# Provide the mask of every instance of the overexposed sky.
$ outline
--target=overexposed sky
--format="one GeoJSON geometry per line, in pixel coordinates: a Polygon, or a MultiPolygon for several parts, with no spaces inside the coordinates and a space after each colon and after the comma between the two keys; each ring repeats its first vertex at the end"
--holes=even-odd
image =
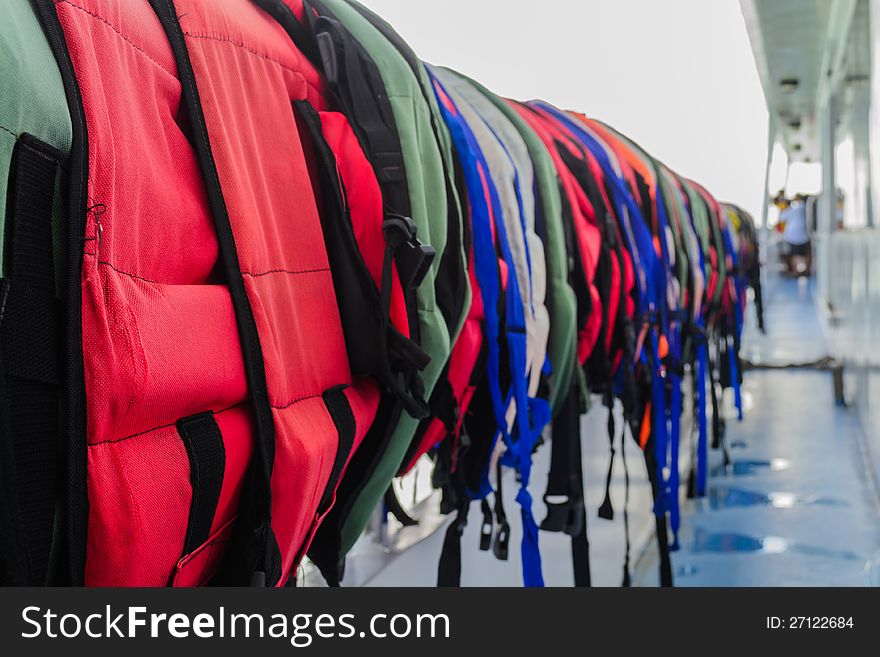
{"type": "Polygon", "coordinates": [[[677,171],[706,185],[719,199],[738,203],[760,218],[767,145],[767,111],[738,0],[360,0],[392,24],[423,60],[452,67],[476,79],[501,95],[522,99],[541,98],[565,108],[575,109],[608,122],[641,144],[645,149],[677,171]]]}

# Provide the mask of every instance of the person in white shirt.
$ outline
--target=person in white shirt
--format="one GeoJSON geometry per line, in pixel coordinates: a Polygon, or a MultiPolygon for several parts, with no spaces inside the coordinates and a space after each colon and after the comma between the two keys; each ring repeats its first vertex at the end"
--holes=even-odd
{"type": "Polygon", "coordinates": [[[783,240],[788,245],[788,253],[787,260],[789,272],[795,276],[809,275],[811,268],[811,242],[807,225],[807,206],[804,198],[799,195],[781,212],[780,219],[784,223],[783,240]]]}

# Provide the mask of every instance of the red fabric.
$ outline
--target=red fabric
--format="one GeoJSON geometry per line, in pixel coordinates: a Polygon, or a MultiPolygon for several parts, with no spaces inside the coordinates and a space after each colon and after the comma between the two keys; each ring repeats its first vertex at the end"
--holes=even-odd
{"type": "MultiPolygon", "coordinates": [[[[282,585],[296,565],[314,528],[316,513],[330,475],[338,443],[337,430],[320,394],[339,383],[350,383],[350,372],[320,223],[297,127],[291,109],[292,100],[307,99],[320,111],[326,105],[322,80],[280,26],[246,0],[225,0],[206,3],[195,0],[177,0],[176,5],[198,85],[213,151],[236,243],[239,260],[260,337],[276,431],[275,461],[272,476],[272,526],[282,554],[282,585]]],[[[352,407],[361,439],[378,406],[378,391],[370,381],[354,381],[352,393],[361,402],[352,407]]]]}
{"type": "MultiPolygon", "coordinates": [[[[206,583],[223,553],[222,535],[234,519],[241,482],[254,446],[240,343],[229,291],[217,282],[218,246],[201,173],[187,135],[191,129],[182,103],[175,62],[162,27],[145,1],[89,0],[58,0],[57,9],[82,94],[89,139],[89,203],[82,282],[83,351],[87,407],[89,525],[85,580],[87,585],[189,585],[206,583]],[[225,444],[226,469],[210,539],[192,555],[181,555],[191,499],[188,458],[174,424],[179,418],[214,410],[225,444]]],[[[260,337],[276,431],[276,456],[273,473],[273,526],[282,554],[284,583],[314,528],[318,501],[326,488],[337,448],[337,432],[320,393],[339,384],[352,384],[346,393],[356,419],[358,445],[374,417],[379,395],[372,381],[351,381],[322,234],[290,102],[305,97],[321,110],[325,105],[320,79],[277,24],[246,0],[176,1],[195,70],[244,279],[260,337]]]]}
{"type": "Polygon", "coordinates": [[[602,302],[595,281],[595,273],[597,265],[600,237],[595,222],[595,212],[588,200],[557,152],[554,133],[558,132],[546,118],[537,111],[514,102],[509,103],[530,126],[544,143],[554,163],[571,210],[583,268],[588,279],[587,283],[591,298],[592,311],[585,325],[578,328],[578,341],[577,348],[578,360],[581,365],[586,363],[598,339],[602,321],[602,302]]]}
{"type": "MultiPolygon", "coordinates": [[[[585,162],[589,168],[596,181],[605,205],[611,213],[613,206],[607,196],[604,184],[604,177],[598,164],[594,157],[584,149],[577,145],[577,140],[568,127],[549,112],[537,110],[552,127],[554,139],[560,142],[568,151],[573,156],[585,162]]],[[[621,264],[615,251],[610,250],[611,266],[611,276],[607,306],[607,319],[605,329],[605,351],[613,362],[614,356],[611,352],[611,346],[614,335],[619,307],[622,276],[621,264]]],[[[594,225],[598,223],[594,208],[590,205],[585,191],[577,184],[576,191],[581,203],[586,203],[592,211],[591,219],[594,225]]],[[[590,245],[597,249],[593,255],[598,262],[602,237],[597,225],[596,230],[597,237],[590,240],[590,245]]]]}

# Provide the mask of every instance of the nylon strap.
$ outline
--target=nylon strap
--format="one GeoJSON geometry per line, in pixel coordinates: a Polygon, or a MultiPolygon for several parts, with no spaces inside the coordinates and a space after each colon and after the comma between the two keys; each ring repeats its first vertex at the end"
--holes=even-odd
{"type": "Polygon", "coordinates": [[[6,271],[0,287],[0,364],[4,393],[1,398],[3,421],[2,476],[4,486],[14,494],[3,514],[12,526],[3,529],[4,579],[15,584],[44,586],[47,582],[56,508],[59,426],[61,334],[60,307],[55,294],[55,277],[52,238],[52,214],[56,179],[63,155],[30,135],[23,135],[15,145],[11,162],[8,218],[6,240],[6,271]]]}
{"type": "Polygon", "coordinates": [[[213,414],[209,412],[180,419],[176,424],[177,430],[182,439],[189,459],[192,496],[183,555],[187,555],[207,541],[218,504],[225,471],[225,449],[221,433],[213,414]]]}

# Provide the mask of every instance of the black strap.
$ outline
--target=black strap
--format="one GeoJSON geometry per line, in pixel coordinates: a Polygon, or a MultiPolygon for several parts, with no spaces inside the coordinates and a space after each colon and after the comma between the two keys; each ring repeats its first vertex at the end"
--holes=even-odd
{"type": "MultiPolygon", "coordinates": [[[[317,69],[321,64],[321,57],[313,35],[309,29],[299,21],[291,8],[281,0],[252,0],[255,4],[265,11],[284,27],[294,44],[309,60],[317,69]]],[[[308,11],[308,7],[304,3],[303,10],[308,11]]]]}
{"type": "MultiPolygon", "coordinates": [[[[726,468],[730,463],[730,458],[725,439],[726,427],[726,423],[720,412],[720,406],[718,396],[718,373],[714,364],[711,360],[708,367],[710,396],[712,411],[712,449],[722,449],[723,455],[723,463],[726,468]]],[[[716,341],[715,361],[721,360],[722,361],[726,360],[721,354],[716,341]]]]}
{"type": "Polygon", "coordinates": [[[322,399],[337,429],[338,439],[337,449],[327,486],[319,506],[319,514],[324,512],[331,506],[336,487],[342,476],[353,449],[356,435],[356,420],[346,393],[347,385],[338,385],[322,393],[322,399]]]}
{"type": "MultiPolygon", "coordinates": [[[[667,514],[663,512],[659,514],[655,513],[655,533],[658,547],[660,583],[662,587],[669,587],[673,586],[669,544],[667,514]]],[[[643,452],[655,506],[662,497],[657,475],[657,463],[654,450],[653,430],[644,448],[643,452]]]]}
{"type": "Polygon", "coordinates": [[[574,455],[578,479],[580,483],[580,497],[579,502],[574,509],[575,516],[573,525],[569,527],[568,533],[571,537],[571,550],[575,587],[591,587],[591,575],[587,526],[586,507],[583,496],[582,448],[580,438],[574,443],[574,455]]]}
{"type": "Polygon", "coordinates": [[[479,551],[487,551],[491,548],[493,535],[494,525],[492,510],[487,498],[483,498],[481,501],[482,520],[480,528],[480,534],[479,551]]]}
{"type": "Polygon", "coordinates": [[[52,147],[29,135],[23,135],[13,148],[9,184],[9,202],[5,249],[5,275],[0,284],[0,370],[4,391],[1,399],[3,419],[2,475],[4,488],[11,490],[13,497],[5,500],[3,515],[10,524],[1,528],[4,580],[14,584],[45,585],[47,581],[56,511],[59,432],[61,334],[60,305],[57,299],[52,234],[52,219],[56,180],[63,155],[52,147]]]}
{"type": "Polygon", "coordinates": [[[392,257],[399,244],[398,238],[389,235],[384,257],[381,285],[378,289],[365,263],[354,233],[343,183],[339,176],[337,157],[326,140],[320,115],[307,100],[296,100],[293,104],[299,119],[308,132],[322,179],[319,186],[324,201],[321,216],[321,224],[330,263],[351,370],[355,376],[374,376],[400,400],[407,412],[417,420],[425,417],[429,410],[424,398],[424,384],[419,373],[430,361],[430,357],[412,340],[402,335],[390,321],[392,278],[392,257]]]}
{"type": "Polygon", "coordinates": [[[493,552],[496,558],[503,561],[508,560],[509,554],[510,526],[504,509],[503,498],[503,469],[500,460],[496,463],[496,489],[494,493],[494,507],[495,519],[498,526],[493,543],[493,552]]]}
{"type": "Polygon", "coordinates": [[[459,587],[461,576],[461,538],[467,523],[467,518],[470,506],[470,499],[463,499],[458,508],[455,519],[451,522],[446,532],[438,565],[438,572],[437,587],[459,587]]]}
{"type": "MultiPolygon", "coordinates": [[[[313,0],[304,4],[321,58],[323,72],[357,135],[373,166],[381,189],[385,208],[385,225],[388,238],[393,244],[398,273],[405,290],[413,291],[420,285],[436,256],[435,249],[419,241],[411,217],[411,207],[403,153],[392,108],[378,66],[369,56],[358,41],[320,0],[313,0]],[[310,8],[317,9],[317,19],[310,8]]],[[[282,26],[288,29],[288,23],[283,21],[282,26]]],[[[414,303],[411,295],[407,302],[414,303]]],[[[292,39],[297,38],[288,30],[292,39]]]]}
{"type": "Polygon", "coordinates": [[[408,514],[402,505],[392,485],[389,486],[384,495],[383,501],[386,509],[402,526],[406,527],[418,525],[418,520],[408,514]]]}
{"type": "Polygon", "coordinates": [[[584,497],[580,420],[581,411],[579,386],[573,385],[552,424],[551,464],[547,487],[544,499],[548,512],[541,524],[542,531],[564,532],[571,537],[571,550],[575,587],[591,587],[591,576],[589,558],[589,543],[587,533],[587,521],[584,497]]]}
{"type": "Polygon", "coordinates": [[[631,546],[629,520],[630,478],[626,454],[626,449],[627,439],[626,434],[629,427],[628,423],[624,422],[623,430],[621,432],[621,457],[624,473],[624,503],[623,512],[625,543],[625,552],[623,568],[622,587],[631,587],[631,573],[630,569],[631,551],[631,546]]]}
{"type": "Polygon", "coordinates": [[[64,201],[60,223],[60,235],[67,246],[62,269],[58,273],[64,308],[63,347],[63,393],[61,397],[61,409],[63,438],[61,442],[62,484],[60,494],[62,511],[59,515],[53,555],[53,571],[49,582],[55,585],[82,586],[84,579],[86,558],[88,517],[85,388],[82,346],[82,298],[81,275],[84,257],[83,248],[73,248],[84,241],[88,211],[88,132],[79,85],[70,56],[65,35],[58,16],[56,3],[48,0],[31,0],[31,4],[38,19],[60,74],[71,122],[72,140],[61,191],[64,201]]]}
{"type": "Polygon", "coordinates": [[[268,392],[261,342],[239,264],[234,236],[209,138],[195,77],[182,28],[172,0],[149,0],[164,29],[175,58],[182,89],[182,98],[193,127],[193,143],[205,182],[208,199],[217,232],[221,263],[231,295],[241,342],[248,388],[254,412],[255,430],[254,452],[242,487],[238,517],[229,547],[218,572],[217,582],[231,585],[243,585],[261,581],[273,587],[281,577],[281,555],[271,525],[272,496],[271,478],[275,452],[275,428],[268,392]]]}
{"type": "MultiPolygon", "coordinates": [[[[447,242],[435,275],[436,302],[446,320],[448,331],[454,332],[463,313],[466,296],[463,292],[467,285],[467,267],[462,255],[469,252],[469,241],[468,222],[463,220],[462,206],[454,200],[459,197],[455,189],[462,189],[462,185],[456,186],[456,181],[462,183],[460,166],[453,152],[452,172],[446,158],[442,158],[443,174],[448,202],[447,242]]],[[[424,65],[412,49],[388,23],[358,2],[354,2],[350,5],[359,13],[386,39],[391,43],[410,67],[426,104],[430,105],[435,101],[430,85],[423,84],[425,77],[424,65]]],[[[429,121],[437,143],[441,145],[444,141],[441,135],[446,129],[435,112],[429,112],[429,121]]],[[[467,202],[463,196],[460,201],[467,202]]]]}
{"type": "Polygon", "coordinates": [[[605,484],[605,494],[603,502],[598,511],[598,516],[603,519],[609,520],[613,520],[614,516],[614,511],[611,498],[611,485],[616,451],[614,446],[616,434],[616,429],[614,415],[614,399],[610,393],[606,393],[605,404],[608,410],[607,425],[607,433],[609,444],[609,462],[605,484]]]}
{"type": "Polygon", "coordinates": [[[208,540],[220,497],[225,471],[225,448],[222,435],[212,412],[208,412],[179,419],[176,426],[185,447],[189,460],[192,497],[183,554],[189,554],[208,540]]]}
{"type": "Polygon", "coordinates": [[[689,449],[691,457],[691,464],[689,469],[686,493],[687,499],[694,499],[697,497],[696,484],[696,469],[698,442],[697,434],[698,430],[697,419],[699,415],[697,400],[698,400],[698,384],[696,370],[696,366],[691,366],[691,381],[692,407],[691,416],[693,420],[691,423],[691,429],[689,433],[689,449]]]}

